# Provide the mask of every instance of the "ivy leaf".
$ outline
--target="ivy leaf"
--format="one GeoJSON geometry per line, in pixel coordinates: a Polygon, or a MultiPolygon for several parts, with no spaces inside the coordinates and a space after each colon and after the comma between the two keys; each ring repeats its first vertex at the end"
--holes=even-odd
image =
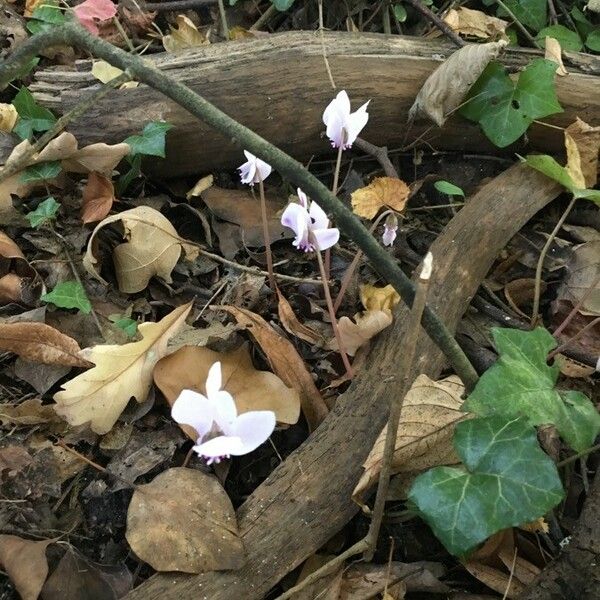
{"type": "Polygon", "coordinates": [[[583,45],[580,37],[578,33],[560,24],[557,24],[541,29],[535,39],[544,45],[546,36],[551,37],[556,39],[560,44],[563,50],[576,51],[582,50],[583,45]]]}
{"type": "Polygon", "coordinates": [[[546,155],[528,155],[526,158],[522,159],[527,165],[541,172],[547,176],[561,184],[577,198],[584,198],[600,204],[600,190],[578,188],[574,181],[566,168],[560,165],[553,157],[546,155]]]}
{"type": "Polygon", "coordinates": [[[31,20],[27,24],[26,28],[30,33],[35,34],[49,29],[55,26],[64,24],[67,20],[65,13],[58,7],[58,0],[44,0],[41,4],[36,7],[32,14],[31,20]]]}
{"type": "Polygon", "coordinates": [[[468,420],[457,424],[454,437],[454,445],[466,468],[438,467],[418,476],[410,490],[409,497],[438,538],[452,554],[463,555],[497,531],[537,519],[557,504],[563,498],[563,489],[555,464],[538,446],[535,429],[523,417],[508,421],[503,417],[488,417],[468,420]]]}
{"type": "Polygon", "coordinates": [[[585,44],[587,48],[595,52],[600,52],[600,28],[589,33],[586,38],[585,44]]]}
{"type": "Polygon", "coordinates": [[[452,196],[465,196],[464,191],[459,187],[447,181],[443,180],[439,180],[434,183],[435,189],[440,192],[452,196]]]}
{"type": "Polygon", "coordinates": [[[165,158],[165,142],[166,132],[172,128],[171,124],[161,121],[154,121],[146,124],[141,135],[137,135],[131,136],[124,140],[131,148],[129,155],[130,159],[138,155],[150,155],[165,158]]]}
{"type": "Polygon", "coordinates": [[[274,7],[278,10],[282,12],[288,10],[293,4],[295,0],[271,0],[272,3],[274,7]]]}
{"type": "Polygon", "coordinates": [[[20,177],[20,181],[24,183],[55,179],[60,174],[62,167],[60,161],[49,161],[47,162],[43,162],[31,165],[25,169],[20,177]]]}
{"type": "Polygon", "coordinates": [[[58,211],[61,205],[53,197],[49,197],[38,205],[34,211],[29,212],[26,216],[30,223],[31,227],[36,228],[50,220],[55,218],[58,211]]]}
{"type": "Polygon", "coordinates": [[[109,316],[109,320],[114,323],[115,326],[124,331],[129,338],[133,338],[137,332],[138,322],[129,317],[116,314],[109,316]]]}
{"type": "MultiPolygon", "coordinates": [[[[507,7],[523,25],[525,25],[536,31],[538,31],[544,27],[547,21],[547,0],[504,0],[504,3],[507,7]]],[[[497,13],[499,16],[508,16],[508,14],[500,8],[497,13]]],[[[483,2],[487,5],[495,3],[495,0],[483,2]]]]}
{"type": "Polygon", "coordinates": [[[498,147],[505,147],[517,140],[527,129],[534,120],[562,111],[555,92],[554,79],[557,63],[544,59],[536,59],[529,64],[525,70],[521,72],[515,85],[502,65],[497,62],[491,62],[469,91],[466,104],[461,108],[460,113],[467,118],[480,124],[487,137],[498,147]]]}
{"type": "Polygon", "coordinates": [[[46,131],[52,127],[56,121],[56,117],[49,110],[38,105],[35,101],[32,95],[26,87],[22,87],[14,98],[12,103],[19,115],[19,119],[13,131],[22,139],[30,139],[33,133],[46,131]]]}
{"type": "Polygon", "coordinates": [[[41,295],[41,300],[47,302],[52,303],[60,308],[76,308],[84,313],[89,314],[92,309],[91,304],[81,283],[74,281],[69,281],[58,284],[51,292],[41,295]]]}
{"type": "Polygon", "coordinates": [[[483,416],[492,415],[501,415],[506,418],[525,416],[531,425],[553,424],[567,443],[577,451],[582,451],[591,446],[600,429],[600,414],[586,396],[578,392],[567,392],[556,390],[555,386],[560,368],[556,365],[549,366],[546,362],[549,351],[556,347],[556,342],[550,333],[542,328],[529,331],[495,328],[493,334],[496,348],[500,356],[496,363],[483,374],[473,391],[463,405],[463,409],[483,416]]]}

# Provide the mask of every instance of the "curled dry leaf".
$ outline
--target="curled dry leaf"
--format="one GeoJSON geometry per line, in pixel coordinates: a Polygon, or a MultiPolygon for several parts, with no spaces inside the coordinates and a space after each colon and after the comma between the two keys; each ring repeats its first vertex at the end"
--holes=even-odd
{"type": "Polygon", "coordinates": [[[111,179],[97,172],[92,172],[89,176],[86,184],[83,190],[83,199],[81,213],[81,220],[85,224],[102,220],[108,215],[116,198],[115,199],[114,187],[111,179]]]}
{"type": "MultiPolygon", "coordinates": [[[[259,371],[254,368],[247,345],[226,353],[216,352],[203,347],[193,346],[185,346],[158,361],[154,370],[154,381],[172,407],[181,390],[190,389],[206,395],[205,384],[210,367],[217,361],[221,361],[222,377],[222,388],[232,395],[239,413],[262,410],[274,411],[278,423],[293,424],[297,422],[300,414],[300,401],[298,391],[287,386],[275,374],[265,371],[259,371]]],[[[192,439],[196,440],[197,435],[191,435],[192,439]]]]}
{"type": "MultiPolygon", "coordinates": [[[[405,398],[398,431],[392,465],[394,473],[410,472],[425,469],[442,464],[455,464],[460,462],[453,449],[452,439],[455,425],[468,416],[461,408],[463,401],[461,397],[465,388],[458,377],[452,376],[436,382],[421,374],[415,381],[405,398]],[[448,461],[449,456],[455,457],[453,463],[448,461]]],[[[365,470],[353,492],[353,499],[361,505],[364,493],[378,480],[383,454],[386,427],[383,429],[363,465],[365,470]]]]}
{"type": "Polygon", "coordinates": [[[93,364],[79,356],[80,349],[78,343],[72,338],[52,327],[43,323],[35,322],[21,322],[17,323],[0,323],[0,349],[12,352],[27,360],[44,364],[88,368],[93,364]]]}
{"type": "Polygon", "coordinates": [[[552,61],[558,64],[556,74],[560,76],[566,76],[568,73],[563,63],[562,58],[562,49],[560,43],[554,38],[546,36],[545,39],[545,54],[544,58],[552,61]]]}
{"type": "Polygon", "coordinates": [[[54,540],[33,541],[27,540],[11,535],[0,535],[0,564],[9,577],[23,600],[37,600],[48,573],[48,565],[46,557],[46,548],[54,540]]]}
{"type": "Polygon", "coordinates": [[[597,285],[590,293],[591,287],[600,275],[600,240],[588,242],[574,247],[566,265],[567,274],[557,294],[558,299],[569,300],[574,306],[586,295],[578,312],[584,315],[600,316],[600,289],[597,285]]]}
{"type": "Polygon", "coordinates": [[[177,571],[191,573],[241,568],[245,560],[243,544],[239,536],[234,509],[225,491],[214,477],[201,471],[184,468],[171,468],[157,476],[151,483],[137,487],[128,509],[126,537],[132,549],[140,559],[148,563],[157,571],[177,571]]]}
{"type": "Polygon", "coordinates": [[[490,61],[494,60],[502,51],[507,44],[506,40],[481,44],[469,44],[456,51],[428,77],[418,94],[409,112],[409,120],[414,119],[419,113],[428,117],[440,127],[444,124],[449,115],[460,106],[469,90],[482,73],[490,61]]]}
{"type": "Polygon", "coordinates": [[[140,324],[138,331],[142,339],[136,342],[122,345],[99,345],[82,351],[81,355],[96,366],[67,382],[54,396],[56,412],[72,425],[81,425],[88,422],[95,433],[104,434],[110,430],[133,396],[139,404],[145,400],[152,384],[152,373],[156,362],[166,355],[168,342],[185,320],[193,303],[189,303],[174,310],[158,322],[140,324]]]}
{"type": "Polygon", "coordinates": [[[18,117],[18,113],[14,105],[10,104],[0,103],[0,132],[10,133],[16,123],[18,117]]]}
{"type": "Polygon", "coordinates": [[[462,35],[489,40],[507,39],[505,31],[509,23],[499,18],[488,15],[482,11],[469,9],[464,7],[460,7],[457,9],[452,9],[448,11],[444,18],[444,20],[453,30],[462,35]]]}
{"type": "Polygon", "coordinates": [[[125,242],[117,246],[112,252],[119,289],[122,293],[136,293],[146,288],[150,279],[154,276],[162,277],[167,283],[171,283],[171,273],[177,262],[183,249],[188,260],[194,260],[198,254],[197,248],[181,239],[168,219],[158,211],[148,206],[140,206],[106,218],[96,226],[90,237],[83,261],[84,266],[91,275],[108,286],[96,269],[97,260],[93,256],[92,250],[95,237],[100,230],[107,225],[119,221],[123,224],[125,242]]]}
{"type": "Polygon", "coordinates": [[[62,422],[50,405],[42,405],[40,398],[30,398],[16,405],[10,404],[0,404],[0,423],[4,424],[33,425],[54,422],[62,422]]]}
{"type": "Polygon", "coordinates": [[[567,154],[567,171],[577,186],[581,188],[592,188],[596,185],[598,172],[598,158],[600,147],[600,126],[593,127],[577,117],[577,120],[566,128],[565,133],[565,143],[567,154]]]}
{"type": "Polygon", "coordinates": [[[359,189],[352,193],[351,198],[353,212],[359,216],[368,219],[373,219],[382,207],[387,207],[401,213],[404,209],[410,193],[410,189],[406,183],[399,179],[391,177],[380,177],[373,180],[368,186],[359,189]]]}
{"type": "Polygon", "coordinates": [[[303,412],[311,430],[316,429],[328,413],[328,409],[304,362],[293,345],[286,339],[280,335],[260,316],[248,310],[232,306],[214,306],[213,309],[226,311],[239,323],[245,326],[264,352],[275,374],[288,386],[298,391],[303,412]]]}
{"type": "Polygon", "coordinates": [[[318,332],[299,321],[294,312],[292,307],[282,293],[277,288],[278,302],[278,315],[283,326],[287,332],[317,347],[323,347],[325,344],[325,338],[318,332]]]}
{"type": "Polygon", "coordinates": [[[163,46],[167,52],[177,52],[184,49],[196,47],[208,44],[209,42],[208,38],[198,30],[192,21],[184,15],[178,15],[176,18],[176,27],[170,25],[170,34],[166,35],[162,38],[163,46]]]}
{"type": "Polygon", "coordinates": [[[44,286],[41,278],[37,272],[29,263],[15,242],[4,233],[0,231],[0,304],[5,304],[16,302],[32,305],[36,304],[42,294],[44,286]]]}
{"type": "Polygon", "coordinates": [[[507,573],[496,568],[476,561],[464,561],[463,565],[471,575],[495,591],[504,595],[505,598],[514,599],[520,597],[525,590],[525,586],[516,578],[507,573]]]}

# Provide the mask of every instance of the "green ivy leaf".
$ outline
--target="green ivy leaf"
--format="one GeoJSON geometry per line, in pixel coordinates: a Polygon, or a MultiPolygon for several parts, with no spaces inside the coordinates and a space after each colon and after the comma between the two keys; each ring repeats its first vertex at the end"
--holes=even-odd
{"type": "Polygon", "coordinates": [[[578,33],[569,29],[563,25],[557,24],[541,29],[535,39],[545,47],[545,37],[551,37],[556,39],[560,44],[563,50],[578,51],[582,50],[583,45],[580,37],[578,33]]]}
{"type": "Polygon", "coordinates": [[[558,365],[547,366],[546,360],[549,352],[556,347],[556,342],[550,333],[541,327],[531,331],[496,328],[492,330],[496,348],[500,356],[496,363],[481,376],[474,390],[463,404],[463,409],[483,416],[498,415],[508,418],[522,416],[527,418],[531,425],[553,424],[567,443],[577,451],[583,451],[592,445],[600,430],[600,415],[593,404],[582,393],[561,391],[554,389],[559,373],[558,365]]]}
{"type": "Polygon", "coordinates": [[[44,0],[40,5],[36,7],[32,14],[31,20],[27,24],[27,29],[30,33],[35,34],[49,29],[55,26],[64,24],[67,20],[66,14],[58,7],[58,0],[44,0]]]}
{"type": "Polygon", "coordinates": [[[407,13],[406,9],[403,4],[395,4],[393,7],[394,16],[400,23],[404,23],[406,21],[407,17],[407,13]]]}
{"type": "Polygon", "coordinates": [[[595,28],[595,26],[577,6],[572,8],[570,14],[576,25],[577,29],[582,37],[587,37],[595,28]]]}
{"type": "Polygon", "coordinates": [[[131,165],[128,171],[120,176],[117,183],[116,190],[118,195],[124,194],[128,187],[135,179],[141,175],[141,155],[138,154],[129,159],[131,165]]]}
{"type": "Polygon", "coordinates": [[[172,128],[171,124],[161,121],[154,121],[146,124],[141,135],[130,136],[123,141],[131,147],[129,158],[131,159],[137,155],[150,155],[165,158],[165,144],[166,132],[172,128]]]}
{"type": "Polygon", "coordinates": [[[82,285],[76,281],[69,281],[58,284],[51,292],[41,295],[41,300],[45,302],[52,303],[60,308],[76,308],[84,313],[89,314],[92,309],[91,304],[82,285]]]}
{"type": "Polygon", "coordinates": [[[62,169],[61,162],[59,161],[50,161],[35,164],[28,167],[23,171],[20,177],[20,182],[33,182],[45,180],[50,180],[56,178],[60,173],[62,169]]]}
{"type": "Polygon", "coordinates": [[[293,4],[295,0],[271,0],[272,3],[274,7],[278,10],[282,12],[288,10],[293,4]]]}
{"type": "MultiPolygon", "coordinates": [[[[547,19],[547,0],[504,0],[504,3],[507,7],[523,25],[525,25],[536,31],[538,31],[546,25],[547,19]]],[[[505,11],[499,8],[497,12],[498,16],[509,16],[505,11]]],[[[495,3],[495,0],[491,0],[491,2],[484,2],[488,5],[495,3]]]]}
{"type": "Polygon", "coordinates": [[[12,103],[19,115],[19,119],[13,130],[21,139],[30,139],[33,133],[46,131],[52,127],[56,121],[56,117],[49,110],[38,105],[35,101],[32,95],[26,87],[22,87],[14,98],[12,103]]]}
{"type": "Polygon", "coordinates": [[[439,180],[434,183],[435,189],[442,193],[452,196],[465,196],[464,191],[459,187],[447,181],[443,180],[439,180]]]}
{"type": "Polygon", "coordinates": [[[36,228],[45,223],[55,218],[58,211],[61,205],[53,197],[49,197],[38,205],[34,211],[29,212],[26,216],[30,223],[31,227],[36,228]]]}
{"type": "Polygon", "coordinates": [[[595,52],[600,52],[600,29],[596,29],[587,35],[585,43],[586,47],[591,50],[595,52]]]}
{"type": "Polygon", "coordinates": [[[410,489],[409,497],[438,538],[452,554],[463,555],[497,531],[537,519],[557,504],[563,498],[563,488],[554,463],[539,447],[535,430],[524,417],[507,421],[502,417],[489,417],[464,421],[456,425],[454,445],[466,468],[438,467],[418,476],[410,489]]]}
{"type": "Polygon", "coordinates": [[[561,184],[577,198],[582,198],[590,200],[600,204],[600,190],[578,188],[566,168],[560,165],[553,157],[546,155],[529,155],[525,158],[521,158],[527,165],[541,172],[547,176],[561,184]]]}
{"type": "Polygon", "coordinates": [[[124,331],[129,338],[133,338],[136,334],[138,325],[137,321],[129,317],[123,316],[117,314],[115,315],[110,315],[109,317],[110,321],[114,323],[116,327],[117,327],[124,331]]]}
{"type": "Polygon", "coordinates": [[[557,66],[555,62],[544,59],[536,59],[529,64],[525,70],[521,72],[515,85],[502,65],[497,62],[491,62],[469,91],[466,104],[460,109],[460,113],[467,118],[480,124],[487,137],[498,147],[505,147],[517,140],[527,129],[534,120],[562,111],[555,92],[554,76],[557,66]]]}

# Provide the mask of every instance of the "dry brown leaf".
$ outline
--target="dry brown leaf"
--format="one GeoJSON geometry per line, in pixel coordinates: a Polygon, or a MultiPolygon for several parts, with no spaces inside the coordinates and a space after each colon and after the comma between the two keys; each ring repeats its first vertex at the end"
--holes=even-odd
{"type": "MultiPolygon", "coordinates": [[[[355,314],[353,322],[349,317],[343,316],[338,321],[338,330],[346,353],[351,356],[355,355],[358,349],[392,323],[393,319],[391,310],[373,310],[355,314]]],[[[338,344],[336,339],[332,339],[327,347],[332,350],[338,350],[338,344]]]]}
{"type": "Polygon", "coordinates": [[[5,304],[16,302],[32,305],[36,304],[44,288],[43,282],[40,276],[25,258],[17,244],[3,232],[0,231],[0,304],[5,304]]]}
{"type": "Polygon", "coordinates": [[[399,179],[391,177],[380,177],[374,179],[368,186],[359,189],[352,193],[351,200],[353,212],[359,216],[368,219],[373,219],[382,207],[387,207],[401,213],[404,209],[410,193],[410,189],[406,183],[399,179]]]}
{"type": "MultiPolygon", "coordinates": [[[[506,284],[504,288],[504,292],[508,303],[515,312],[526,318],[529,318],[523,308],[533,300],[535,287],[535,279],[531,278],[520,278],[511,281],[506,284]]],[[[547,286],[543,280],[540,284],[540,290],[543,294],[547,286]]]]}
{"type": "MultiPolygon", "coordinates": [[[[220,361],[222,370],[222,388],[232,395],[239,413],[260,410],[269,410],[274,412],[279,423],[296,424],[300,414],[300,403],[298,391],[288,387],[275,374],[265,371],[259,371],[254,368],[248,348],[244,345],[233,351],[221,353],[197,346],[185,346],[162,359],[156,365],[154,371],[154,380],[171,407],[182,390],[189,389],[205,394],[205,384],[209,369],[215,362],[220,361]]],[[[197,436],[192,433],[191,438],[195,440],[197,436]]]]}
{"type": "Polygon", "coordinates": [[[18,117],[18,113],[14,105],[10,104],[0,103],[0,132],[10,133],[16,123],[18,117]]]}
{"type": "Polygon", "coordinates": [[[90,362],[84,359],[78,354],[81,350],[75,340],[52,327],[43,323],[35,322],[21,322],[17,323],[0,323],[0,349],[12,352],[27,360],[45,364],[87,368],[93,366],[90,362]]]}
{"type": "Polygon", "coordinates": [[[152,375],[155,364],[167,353],[167,345],[170,338],[184,322],[191,308],[192,302],[175,309],[158,322],[143,323],[139,326],[138,331],[142,339],[136,342],[122,345],[99,345],[83,350],[81,354],[84,358],[94,363],[95,367],[85,372],[64,384],[61,390],[54,395],[56,412],[72,425],[81,425],[89,422],[93,431],[100,434],[108,433],[133,396],[139,404],[145,400],[152,384],[152,375]]]}
{"type": "Polygon", "coordinates": [[[545,59],[550,60],[558,64],[558,67],[555,73],[560,76],[565,76],[569,73],[564,66],[562,59],[562,49],[560,43],[554,38],[547,36],[545,38],[545,59]]]}
{"type": "Polygon", "coordinates": [[[184,49],[196,47],[208,44],[209,42],[208,38],[198,30],[192,21],[184,15],[178,15],[176,18],[176,27],[170,25],[170,34],[166,35],[161,39],[164,47],[167,52],[177,52],[184,49]]]}
{"type": "MultiPolygon", "coordinates": [[[[405,398],[395,448],[392,465],[394,473],[422,470],[442,464],[449,464],[448,456],[455,456],[454,464],[460,462],[453,449],[452,439],[455,425],[469,415],[461,411],[464,387],[459,378],[453,375],[436,383],[422,373],[415,381],[405,398]]],[[[363,465],[365,470],[353,492],[353,499],[362,505],[362,496],[378,479],[382,460],[386,428],[383,429],[363,465]]]]}
{"type": "Polygon", "coordinates": [[[27,468],[33,463],[32,458],[28,452],[21,446],[16,446],[6,446],[0,449],[0,480],[4,479],[5,475],[13,476],[27,468]]]}
{"type": "Polygon", "coordinates": [[[577,120],[566,128],[565,133],[565,143],[567,154],[567,170],[578,187],[583,188],[592,188],[597,184],[598,164],[598,158],[600,146],[600,126],[592,127],[577,117],[577,120]]]}
{"type": "Polygon", "coordinates": [[[418,94],[409,112],[409,120],[414,119],[419,113],[428,117],[441,128],[446,120],[460,105],[469,90],[482,73],[490,61],[496,58],[507,44],[506,40],[481,44],[469,44],[456,51],[428,77],[418,94]]]}
{"type": "Polygon", "coordinates": [[[315,430],[328,414],[328,409],[304,362],[293,345],[286,339],[280,335],[260,316],[251,311],[233,306],[214,306],[213,309],[225,311],[232,315],[237,322],[244,325],[260,346],[265,354],[274,373],[288,386],[297,390],[300,395],[300,400],[303,413],[311,430],[315,430]]]}
{"type": "Polygon", "coordinates": [[[476,561],[466,561],[462,563],[470,574],[490,588],[501,594],[505,594],[504,598],[514,599],[518,598],[525,590],[525,586],[515,577],[511,579],[509,574],[492,567],[476,561]]]}
{"type": "Polygon", "coordinates": [[[16,405],[8,404],[0,404],[0,422],[4,424],[35,425],[52,422],[58,422],[62,421],[56,414],[51,405],[42,405],[40,398],[30,398],[16,405]]]}
{"type": "Polygon", "coordinates": [[[554,360],[555,364],[559,367],[561,374],[571,378],[586,378],[592,375],[596,370],[596,368],[583,363],[559,353],[560,354],[555,355],[554,360]]]}
{"type": "Polygon", "coordinates": [[[317,347],[323,347],[325,344],[325,339],[320,333],[300,322],[296,316],[291,306],[279,289],[277,289],[278,301],[278,315],[283,326],[287,332],[317,347]]]}
{"type": "Polygon", "coordinates": [[[148,206],[140,206],[106,218],[97,225],[88,241],[88,246],[83,259],[83,265],[90,274],[106,285],[109,285],[96,270],[97,261],[92,252],[94,238],[100,229],[111,223],[121,221],[124,229],[124,237],[127,241],[114,249],[113,257],[119,290],[124,293],[136,293],[145,289],[153,275],[160,277],[168,283],[172,282],[171,273],[179,258],[183,249],[188,259],[192,260],[197,257],[198,251],[196,247],[182,240],[169,220],[158,211],[148,206]]]}
{"type": "Polygon", "coordinates": [[[113,185],[112,180],[97,172],[92,172],[89,176],[86,184],[83,190],[83,199],[81,213],[81,220],[85,224],[102,220],[108,215],[116,198],[113,185]]]}
{"type": "Polygon", "coordinates": [[[11,535],[0,535],[0,564],[11,580],[23,600],[37,600],[48,573],[48,565],[46,557],[46,548],[54,540],[33,541],[24,539],[11,535]]]}
{"type": "Polygon", "coordinates": [[[579,309],[580,313],[587,316],[591,315],[600,316],[600,290],[598,286],[590,292],[591,286],[600,275],[600,239],[579,245],[573,248],[566,266],[567,274],[557,294],[558,299],[567,299],[574,305],[586,296],[579,309]]]}
{"type": "Polygon", "coordinates": [[[186,194],[186,199],[189,200],[193,197],[199,196],[213,185],[214,181],[213,175],[207,175],[198,180],[198,181],[186,194]]]}
{"type": "Polygon", "coordinates": [[[513,577],[517,579],[525,586],[531,585],[541,572],[539,568],[525,559],[518,556],[514,559],[514,553],[510,553],[505,549],[501,549],[498,554],[500,559],[509,572],[513,570],[513,577]],[[513,567],[513,560],[514,562],[514,570],[513,567]]]}
{"type": "Polygon", "coordinates": [[[507,39],[505,32],[508,22],[493,16],[488,15],[481,11],[460,7],[457,9],[450,9],[444,18],[444,20],[453,30],[462,35],[489,40],[507,39]]]}
{"type": "Polygon", "coordinates": [[[135,554],[158,571],[177,571],[189,573],[197,573],[215,570],[241,569],[245,560],[243,544],[238,534],[235,512],[228,496],[215,477],[201,471],[185,468],[171,468],[157,476],[151,483],[137,487],[128,508],[126,538],[135,554]]]}

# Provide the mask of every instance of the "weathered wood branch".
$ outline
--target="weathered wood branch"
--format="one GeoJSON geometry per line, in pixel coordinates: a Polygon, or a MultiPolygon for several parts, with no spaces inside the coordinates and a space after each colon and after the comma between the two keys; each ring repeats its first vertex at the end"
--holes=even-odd
{"type": "MultiPolygon", "coordinates": [[[[321,121],[322,111],[333,95],[325,68],[320,37],[311,32],[292,32],[244,42],[216,44],[173,55],[165,54],[149,59],[229,114],[299,160],[330,151],[328,141],[320,136],[324,128],[321,121]]],[[[324,36],[326,52],[338,89],[347,89],[356,106],[372,97],[371,117],[362,137],[381,145],[400,145],[405,139],[408,110],[425,79],[455,48],[445,41],[393,36],[328,32],[324,36]]],[[[204,172],[227,165],[237,166],[243,157],[237,146],[152,89],[140,85],[137,89],[114,91],[69,128],[82,143],[101,142],[114,143],[140,131],[146,121],[163,118],[176,126],[168,135],[167,160],[154,162],[151,172],[166,176],[204,172]]],[[[567,52],[568,77],[557,77],[557,91],[565,112],[548,119],[549,123],[565,127],[578,116],[594,125],[600,110],[597,77],[600,73],[600,57],[567,52]]],[[[81,61],[75,71],[59,67],[37,72],[31,88],[40,102],[60,113],[67,111],[98,85],[91,74],[89,61],[81,61]]],[[[441,130],[434,126],[425,137],[425,148],[456,149],[468,152],[497,151],[474,125],[455,115],[441,130]]],[[[563,147],[561,131],[535,124],[528,134],[529,145],[518,143],[506,151],[534,149],[559,153],[563,147]]],[[[535,50],[510,49],[500,58],[510,70],[518,70],[541,53],[535,50]]],[[[414,140],[430,127],[429,122],[412,126],[407,141],[414,140]]]]}
{"type": "MultiPolygon", "coordinates": [[[[406,392],[399,386],[405,374],[397,371],[397,353],[401,352],[407,312],[406,308],[398,307],[393,325],[377,341],[368,362],[347,392],[339,398],[334,409],[323,423],[298,450],[288,457],[252,495],[238,511],[239,524],[249,560],[241,570],[233,572],[216,572],[195,576],[164,574],[153,577],[128,595],[128,600],[173,600],[190,597],[211,600],[228,600],[232,598],[259,600],[277,582],[332,537],[358,511],[351,499],[351,493],[362,471],[361,465],[386,421],[391,397],[406,392]]],[[[450,328],[454,329],[498,253],[521,227],[561,191],[558,185],[540,174],[520,165],[515,165],[483,187],[456,216],[432,246],[435,268],[428,298],[450,328]]],[[[435,378],[441,372],[442,356],[427,336],[422,334],[419,340],[416,363],[408,381],[422,371],[435,378]]]]}

